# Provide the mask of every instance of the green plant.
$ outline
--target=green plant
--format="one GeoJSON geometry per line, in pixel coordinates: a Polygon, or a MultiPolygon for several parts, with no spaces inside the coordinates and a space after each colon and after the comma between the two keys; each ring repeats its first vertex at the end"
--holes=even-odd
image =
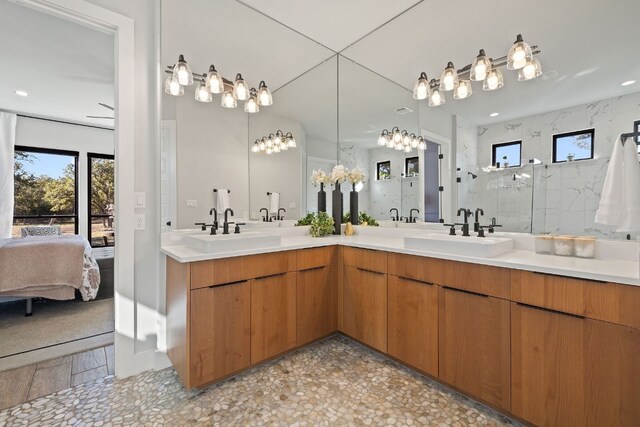
{"type": "Polygon", "coordinates": [[[315,215],[311,223],[310,234],[313,237],[321,237],[333,234],[334,230],[334,219],[325,212],[320,212],[316,215],[315,215]]]}
{"type": "MultiPolygon", "coordinates": [[[[360,211],[358,216],[359,224],[363,224],[365,221],[370,226],[379,226],[378,222],[372,217],[364,211],[360,211]]],[[[343,223],[351,222],[350,221],[350,213],[348,210],[343,216],[343,223]]]]}
{"type": "Polygon", "coordinates": [[[302,218],[297,221],[296,226],[306,226],[311,225],[315,217],[315,215],[313,212],[309,212],[302,218]]]}

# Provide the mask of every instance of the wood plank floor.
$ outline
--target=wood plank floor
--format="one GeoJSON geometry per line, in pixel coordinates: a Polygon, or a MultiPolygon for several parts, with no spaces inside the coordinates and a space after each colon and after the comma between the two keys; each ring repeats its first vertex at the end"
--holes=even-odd
{"type": "Polygon", "coordinates": [[[39,363],[6,371],[0,373],[0,409],[6,408],[74,386],[114,374],[114,345],[109,345],[71,355],[65,356],[39,363]]]}

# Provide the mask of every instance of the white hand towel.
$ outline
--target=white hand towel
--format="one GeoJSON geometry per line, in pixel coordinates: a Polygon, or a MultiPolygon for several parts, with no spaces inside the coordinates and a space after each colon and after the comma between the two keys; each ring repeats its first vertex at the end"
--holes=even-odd
{"type": "Polygon", "coordinates": [[[224,215],[225,210],[229,208],[230,206],[229,195],[229,191],[226,189],[218,189],[217,194],[217,211],[218,215],[224,215]]]}
{"type": "Polygon", "coordinates": [[[619,137],[615,144],[606,176],[600,203],[596,213],[595,222],[618,227],[615,231],[624,232],[640,230],[640,167],[636,145],[630,138],[623,145],[619,137]]]}
{"type": "Polygon", "coordinates": [[[280,193],[275,192],[271,192],[270,197],[270,213],[277,214],[278,212],[279,207],[280,203],[280,193]]]}

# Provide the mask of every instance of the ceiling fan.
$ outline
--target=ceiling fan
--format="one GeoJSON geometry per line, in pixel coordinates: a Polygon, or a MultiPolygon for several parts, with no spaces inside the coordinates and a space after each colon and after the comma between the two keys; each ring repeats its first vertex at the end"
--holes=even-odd
{"type": "MultiPolygon", "coordinates": [[[[114,119],[114,117],[112,116],[100,116],[88,115],[85,117],[89,118],[100,119],[114,119]]],[[[113,107],[104,103],[99,103],[97,104],[109,110],[114,111],[115,111],[113,107]]]]}

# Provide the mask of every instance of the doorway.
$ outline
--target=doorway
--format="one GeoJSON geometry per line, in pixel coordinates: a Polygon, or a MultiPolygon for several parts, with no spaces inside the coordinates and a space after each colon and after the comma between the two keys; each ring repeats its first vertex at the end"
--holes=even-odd
{"type": "Polygon", "coordinates": [[[440,221],[441,217],[441,197],[440,184],[441,180],[440,171],[440,144],[426,140],[427,147],[424,153],[424,172],[423,176],[424,182],[424,221],[436,223],[440,221]]]}

